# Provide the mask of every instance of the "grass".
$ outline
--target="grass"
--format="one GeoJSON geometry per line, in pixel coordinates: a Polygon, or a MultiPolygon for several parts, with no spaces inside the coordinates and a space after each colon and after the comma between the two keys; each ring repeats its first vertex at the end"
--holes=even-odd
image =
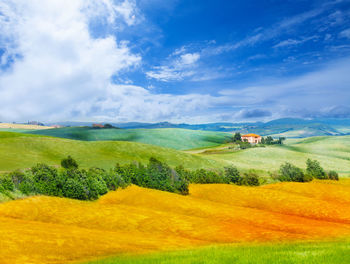
{"type": "Polygon", "coordinates": [[[257,264],[268,264],[272,263],[285,264],[337,264],[350,263],[350,247],[348,241],[338,241],[336,242],[328,242],[296,243],[246,246],[218,246],[192,250],[170,252],[157,254],[148,255],[110,258],[101,260],[86,262],[86,264],[158,264],[233,264],[248,264],[252,263],[257,264]]]}
{"type": "Polygon", "coordinates": [[[305,169],[305,163],[308,158],[317,159],[326,170],[335,170],[343,176],[346,176],[350,174],[350,136],[329,136],[327,137],[314,137],[303,139],[288,139],[284,146],[270,146],[248,149],[241,151],[229,151],[225,150],[220,153],[216,152],[215,154],[201,154],[203,156],[220,161],[226,161],[242,169],[254,169],[264,171],[274,171],[278,170],[280,165],[287,161],[300,167],[305,169]]]}
{"type": "Polygon", "coordinates": [[[181,164],[188,168],[214,168],[221,167],[222,163],[195,155],[188,154],[172,149],[164,148],[152,145],[144,144],[133,142],[111,141],[82,141],[26,134],[7,132],[0,132],[0,154],[2,158],[0,160],[0,171],[11,171],[11,170],[28,168],[40,162],[46,163],[50,165],[59,165],[61,159],[69,155],[75,158],[83,168],[95,166],[102,168],[111,168],[118,162],[122,164],[135,161],[145,163],[147,163],[150,157],[155,157],[162,161],[165,161],[172,166],[176,166],[181,164]]]}
{"type": "Polygon", "coordinates": [[[143,143],[181,150],[205,147],[216,146],[224,143],[231,134],[221,132],[199,131],[180,129],[167,128],[163,129],[96,129],[89,127],[66,127],[64,128],[51,129],[36,131],[31,131],[32,134],[51,136],[70,139],[90,141],[127,141],[143,143]]]}
{"type": "MultiPolygon", "coordinates": [[[[321,250],[312,250],[313,246],[286,245],[280,249],[274,245],[262,247],[248,246],[252,244],[280,243],[284,242],[332,240],[350,237],[350,180],[342,180],[338,182],[326,181],[316,181],[308,183],[282,183],[258,187],[249,187],[220,184],[190,185],[190,195],[186,196],[133,186],[108,193],[95,202],[87,202],[55,197],[39,196],[7,202],[0,204],[0,229],[1,245],[0,264],[22,263],[41,264],[80,262],[111,256],[117,256],[116,260],[122,263],[181,263],[211,263],[228,262],[232,256],[241,256],[241,262],[276,257],[271,263],[276,263],[286,249],[297,260],[305,257],[305,261],[324,253],[321,244],[316,245],[321,250]],[[226,244],[249,245],[241,248],[227,247],[203,248],[203,246],[217,246],[226,244]],[[147,253],[157,253],[158,255],[140,256],[147,253]],[[183,252],[163,253],[175,250],[184,250],[183,252]],[[128,254],[127,258],[119,258],[128,254]]],[[[349,248],[339,243],[333,252],[332,246],[327,246],[325,255],[344,254],[349,248]]],[[[321,257],[319,261],[328,260],[321,257]]]]}

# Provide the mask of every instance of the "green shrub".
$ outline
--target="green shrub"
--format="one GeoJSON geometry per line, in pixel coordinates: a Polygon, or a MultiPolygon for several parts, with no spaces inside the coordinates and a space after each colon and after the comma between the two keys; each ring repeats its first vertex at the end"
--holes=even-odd
{"type": "Polygon", "coordinates": [[[328,177],[326,173],[317,160],[314,160],[308,159],[306,163],[307,167],[306,172],[307,170],[307,174],[313,178],[320,179],[328,179],[328,177]]]}
{"type": "Polygon", "coordinates": [[[336,171],[332,170],[328,172],[328,178],[331,180],[337,180],[338,182],[339,178],[338,173],[336,171]]]}
{"type": "Polygon", "coordinates": [[[303,182],[309,181],[313,178],[306,176],[305,175],[301,169],[287,162],[283,164],[282,164],[279,171],[278,180],[282,181],[286,181],[303,182]]]}
{"type": "Polygon", "coordinates": [[[61,164],[62,167],[66,169],[78,169],[78,164],[71,156],[67,156],[69,157],[62,159],[61,164]]]}
{"type": "Polygon", "coordinates": [[[13,182],[12,181],[11,177],[7,174],[5,175],[0,176],[0,182],[1,190],[4,191],[14,191],[14,189],[15,187],[13,182]]]}
{"type": "Polygon", "coordinates": [[[64,180],[60,176],[62,175],[59,175],[57,169],[51,166],[49,166],[45,164],[37,164],[36,166],[32,167],[31,171],[33,175],[33,180],[35,185],[35,189],[39,192],[37,193],[53,196],[62,196],[62,185],[64,180]]]}
{"type": "Polygon", "coordinates": [[[256,173],[249,171],[251,172],[245,173],[244,172],[242,179],[240,183],[241,185],[252,186],[259,186],[260,184],[259,177],[256,173]]]}
{"type": "Polygon", "coordinates": [[[242,176],[241,178],[239,170],[235,167],[231,166],[232,167],[226,167],[225,166],[224,171],[225,181],[226,179],[227,183],[231,183],[238,184],[242,181],[242,176]]]}
{"type": "Polygon", "coordinates": [[[82,200],[87,200],[88,198],[87,192],[82,183],[79,179],[75,178],[68,178],[64,183],[62,187],[63,195],[68,198],[70,198],[82,200]]]}

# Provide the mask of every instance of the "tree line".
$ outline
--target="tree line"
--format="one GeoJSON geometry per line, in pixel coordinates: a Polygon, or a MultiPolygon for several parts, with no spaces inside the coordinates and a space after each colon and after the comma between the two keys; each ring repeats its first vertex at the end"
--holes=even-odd
{"type": "MultiPolygon", "coordinates": [[[[61,169],[41,163],[36,165],[30,169],[23,171],[16,170],[0,177],[0,192],[5,194],[11,197],[11,192],[18,191],[25,195],[34,195],[38,194],[70,198],[82,200],[95,200],[109,191],[124,188],[130,184],[134,184],[142,187],[149,188],[186,195],[189,193],[188,187],[190,183],[205,184],[217,183],[242,185],[249,186],[259,186],[263,180],[254,171],[250,171],[242,173],[234,166],[225,167],[223,171],[217,170],[208,170],[204,169],[190,170],[186,169],[182,166],[171,168],[167,163],[159,161],[155,158],[150,158],[148,164],[132,163],[123,165],[117,164],[112,168],[108,170],[94,167],[87,169],[80,169],[78,163],[71,157],[69,156],[61,161],[61,169]]],[[[307,167],[305,172],[301,169],[289,163],[282,164],[277,174],[271,175],[275,180],[282,181],[287,181],[306,182],[315,179],[325,179],[338,180],[338,174],[334,171],[326,172],[320,165],[318,161],[308,159],[306,163],[307,167]]]]}

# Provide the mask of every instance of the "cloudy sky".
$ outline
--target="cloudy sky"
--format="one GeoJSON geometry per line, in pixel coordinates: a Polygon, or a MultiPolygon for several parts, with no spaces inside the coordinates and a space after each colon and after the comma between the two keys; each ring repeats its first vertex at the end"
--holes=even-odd
{"type": "Polygon", "coordinates": [[[350,118],[350,0],[344,0],[154,0],[0,0],[0,121],[18,121],[37,120],[49,122],[73,120],[78,121],[112,121],[116,122],[139,121],[150,122],[165,121],[194,123],[268,120],[283,117],[323,117],[350,118]]]}

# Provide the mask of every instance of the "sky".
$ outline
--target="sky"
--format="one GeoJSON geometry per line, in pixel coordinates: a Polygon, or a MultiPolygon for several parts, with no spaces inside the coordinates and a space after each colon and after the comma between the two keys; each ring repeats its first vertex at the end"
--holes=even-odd
{"type": "Polygon", "coordinates": [[[31,120],[46,122],[72,121],[125,122],[153,122],[166,121],[178,123],[238,122],[264,121],[286,117],[315,118],[350,118],[350,0],[120,0],[0,0],[0,122],[25,122],[31,120]]]}

